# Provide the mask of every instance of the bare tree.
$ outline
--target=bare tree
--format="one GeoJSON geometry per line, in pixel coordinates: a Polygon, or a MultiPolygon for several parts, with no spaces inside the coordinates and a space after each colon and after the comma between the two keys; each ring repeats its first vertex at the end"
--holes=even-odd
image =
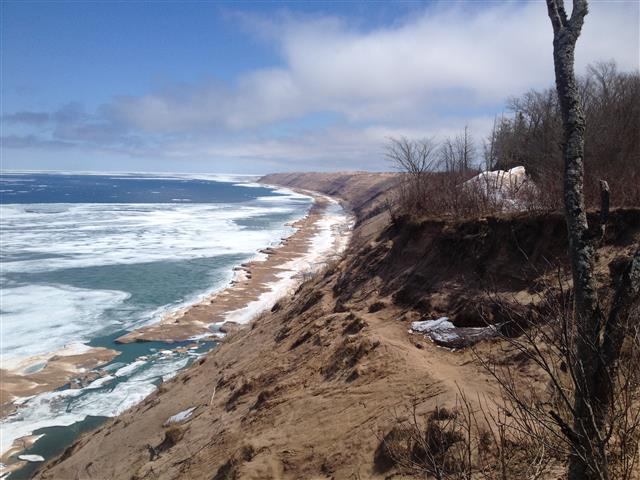
{"type": "Polygon", "coordinates": [[[426,208],[426,203],[429,199],[428,195],[430,175],[435,169],[438,159],[436,155],[438,145],[433,139],[411,140],[405,137],[390,138],[387,147],[386,156],[402,174],[402,179],[397,189],[399,197],[398,202],[400,207],[408,213],[418,213],[426,208]]]}
{"type": "Polygon", "coordinates": [[[489,171],[496,169],[497,163],[496,144],[496,140],[498,132],[498,123],[497,116],[494,119],[492,130],[488,139],[485,140],[483,144],[484,170],[489,171]]]}
{"type": "Polygon", "coordinates": [[[447,172],[453,172],[464,173],[471,169],[472,162],[475,156],[475,147],[474,142],[468,127],[465,126],[463,132],[457,135],[453,138],[448,138],[444,141],[440,151],[441,161],[441,167],[447,172]]]}
{"type": "Polygon", "coordinates": [[[386,155],[388,159],[392,161],[399,170],[406,173],[415,178],[419,178],[434,170],[436,160],[435,153],[437,146],[433,139],[428,138],[420,140],[411,140],[405,137],[390,138],[387,146],[386,155]]]}
{"type": "Polygon", "coordinates": [[[573,281],[575,310],[574,315],[576,334],[574,373],[573,425],[561,425],[562,431],[572,444],[568,475],[569,480],[596,479],[605,480],[609,478],[607,448],[610,434],[605,430],[614,395],[612,388],[624,336],[624,325],[640,293],[640,249],[629,263],[624,277],[619,284],[609,316],[606,318],[598,296],[594,267],[597,244],[603,235],[608,214],[609,190],[606,182],[602,182],[602,210],[600,226],[589,229],[584,196],[584,143],[585,121],[580,94],[574,72],[574,52],[588,9],[587,0],[574,0],[570,18],[565,10],[563,0],[547,0],[548,12],[554,31],[554,61],[557,90],[563,125],[564,194],[565,214],[568,229],[570,258],[573,281]]]}

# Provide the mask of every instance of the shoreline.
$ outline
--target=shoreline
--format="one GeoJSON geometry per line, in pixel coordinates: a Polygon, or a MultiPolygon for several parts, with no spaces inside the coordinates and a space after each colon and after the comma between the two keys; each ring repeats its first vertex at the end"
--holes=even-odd
{"type": "MultiPolygon", "coordinates": [[[[289,236],[283,237],[279,245],[260,249],[256,258],[236,267],[234,279],[228,284],[197,302],[167,314],[159,321],[132,331],[116,339],[114,343],[151,342],[177,343],[193,340],[219,340],[227,332],[248,324],[260,314],[292,291],[306,271],[312,271],[334,254],[339,254],[346,246],[351,234],[343,235],[345,229],[352,229],[352,216],[340,206],[340,211],[332,216],[330,209],[340,203],[330,197],[300,189],[289,189],[313,198],[313,203],[306,215],[290,225],[296,229],[289,236]],[[325,240],[325,245],[318,245],[318,239],[325,240]]],[[[68,383],[91,376],[91,381],[101,377],[94,371],[120,355],[117,351],[100,347],[86,347],[85,351],[73,352],[62,356],[59,351],[39,358],[26,359],[20,362],[19,368],[2,370],[3,378],[1,420],[5,419],[31,398],[40,393],[61,388],[68,383]],[[29,373],[35,362],[44,362],[44,367],[29,373]]],[[[11,445],[3,445],[1,475],[20,468],[17,455],[33,443],[30,436],[15,439],[11,445]]]]}
{"type": "Polygon", "coordinates": [[[155,341],[170,343],[181,342],[210,337],[216,339],[223,337],[226,331],[249,323],[264,310],[271,308],[278,299],[286,295],[295,282],[296,277],[315,269],[315,264],[322,263],[327,254],[337,254],[347,243],[339,243],[339,236],[332,228],[348,226],[350,221],[345,211],[343,221],[327,224],[324,232],[322,223],[329,215],[329,206],[339,203],[328,196],[299,189],[290,189],[296,192],[313,198],[313,203],[306,215],[290,225],[296,230],[288,237],[283,237],[277,246],[261,248],[257,253],[264,258],[255,258],[234,268],[235,276],[227,286],[206,296],[201,300],[168,314],[157,322],[139,328],[117,338],[116,343],[148,342],[155,341]],[[329,233],[331,245],[325,245],[324,251],[314,252],[314,241],[321,233],[329,233]]]}
{"type": "MultiPolygon", "coordinates": [[[[344,268],[354,263],[360,248],[375,248],[375,244],[370,245],[385,217],[385,211],[363,224],[362,219],[370,210],[371,198],[380,199],[380,185],[387,185],[387,177],[355,176],[354,183],[340,176],[338,180],[292,185],[276,177],[265,179],[265,183],[318,191],[338,197],[358,221],[350,232],[348,249],[334,262],[329,263],[326,273],[306,276],[293,295],[284,297],[273,310],[264,312],[251,326],[230,334],[219,345],[137,405],[80,437],[69,447],[41,466],[36,474],[34,464],[29,472],[37,478],[66,478],[80,472],[87,478],[209,478],[228,471],[242,478],[312,478],[324,476],[342,461],[352,466],[361,464],[363,455],[355,458],[345,444],[359,438],[370,438],[356,429],[362,424],[370,435],[372,409],[368,405],[380,392],[389,401],[372,407],[388,412],[407,391],[422,382],[427,366],[420,362],[413,381],[407,383],[403,368],[386,371],[386,357],[406,358],[396,347],[400,337],[390,344],[377,346],[381,339],[373,322],[379,314],[368,313],[368,306],[375,298],[364,297],[362,308],[337,296],[336,286],[345,281],[355,289],[359,286],[344,268]],[[190,415],[174,427],[180,436],[166,448],[167,422],[186,413],[190,415]],[[317,442],[321,449],[320,456],[309,456],[308,452],[317,442]],[[253,459],[237,457],[235,452],[251,450],[253,459]],[[368,381],[374,378],[383,380],[370,388],[368,381]],[[387,381],[395,375],[402,377],[400,383],[387,381]],[[350,355],[359,360],[354,368],[350,355]],[[366,189],[362,180],[373,182],[366,189]],[[326,415],[326,411],[335,411],[337,415],[326,415]],[[355,333],[353,325],[363,329],[355,333]]],[[[389,307],[382,312],[396,321],[384,321],[384,327],[394,329],[403,340],[407,334],[396,310],[389,307]]],[[[364,263],[355,262],[353,275],[369,267],[369,257],[364,263]]],[[[336,477],[346,477],[355,472],[343,469],[335,472],[336,477]]],[[[28,453],[41,454],[37,446],[28,453]]],[[[367,447],[365,457],[369,462],[371,453],[367,447]]]]}

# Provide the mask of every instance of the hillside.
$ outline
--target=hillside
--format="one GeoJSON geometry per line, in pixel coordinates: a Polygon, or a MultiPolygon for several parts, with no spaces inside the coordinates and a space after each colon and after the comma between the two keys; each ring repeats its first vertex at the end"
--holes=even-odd
{"type": "Polygon", "coordinates": [[[397,184],[398,174],[392,173],[344,172],[326,173],[314,172],[271,174],[264,176],[259,180],[261,183],[286,186],[320,192],[337,198],[343,201],[347,207],[354,211],[359,217],[363,217],[380,207],[390,189],[397,184]]]}
{"type": "MultiPolygon", "coordinates": [[[[502,323],[504,309],[536,308],[539,297],[549,294],[542,286],[552,276],[567,277],[564,217],[558,214],[518,215],[461,222],[400,220],[392,225],[380,204],[393,179],[393,174],[285,174],[264,176],[262,182],[312,190],[341,198],[358,216],[353,242],[342,259],[329,263],[324,271],[302,284],[291,298],[286,298],[255,320],[251,327],[231,333],[221,345],[195,365],[164,384],[144,402],[79,439],[62,457],[42,468],[38,479],[76,478],[169,479],[186,478],[229,479],[302,478],[386,478],[399,470],[381,448],[381,441],[414,404],[421,415],[444,405],[452,407],[461,387],[471,398],[498,398],[496,382],[467,349],[444,349],[420,335],[408,333],[412,321],[448,316],[458,328],[502,323]],[[194,407],[191,418],[169,427],[162,426],[169,417],[194,407]]],[[[599,261],[598,270],[602,284],[609,282],[609,270],[640,240],[640,210],[614,210],[599,261]]],[[[521,382],[536,381],[535,372],[520,365],[521,382]]]]}

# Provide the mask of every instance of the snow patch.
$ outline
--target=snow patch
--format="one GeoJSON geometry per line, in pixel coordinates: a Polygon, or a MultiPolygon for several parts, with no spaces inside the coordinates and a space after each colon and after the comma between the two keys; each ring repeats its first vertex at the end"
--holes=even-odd
{"type": "Polygon", "coordinates": [[[448,317],[441,317],[435,320],[420,321],[412,322],[409,333],[421,333],[437,344],[449,348],[462,348],[470,346],[482,340],[494,337],[498,333],[498,328],[495,324],[484,327],[457,327],[450,321],[448,317]]]}
{"type": "Polygon", "coordinates": [[[497,203],[502,205],[505,210],[523,210],[526,206],[525,198],[527,194],[532,192],[536,187],[526,173],[525,167],[519,166],[506,171],[504,170],[486,171],[481,173],[465,182],[462,187],[469,189],[474,189],[483,195],[497,203]]]}
{"type": "Polygon", "coordinates": [[[167,426],[174,423],[180,423],[185,421],[190,418],[197,407],[194,406],[180,412],[172,416],[165,421],[164,426],[167,426]]]}

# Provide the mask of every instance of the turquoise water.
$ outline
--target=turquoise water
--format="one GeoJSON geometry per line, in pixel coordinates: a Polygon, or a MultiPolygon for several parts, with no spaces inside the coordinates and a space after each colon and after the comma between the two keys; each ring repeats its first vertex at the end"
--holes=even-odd
{"type": "MultiPolygon", "coordinates": [[[[178,176],[3,174],[0,178],[2,232],[0,286],[1,290],[2,340],[0,351],[3,367],[11,367],[35,355],[45,355],[69,345],[102,346],[121,352],[111,363],[99,369],[100,379],[88,385],[69,385],[55,392],[47,392],[27,400],[16,414],[1,422],[3,452],[14,439],[32,433],[45,434],[28,451],[48,458],[61,452],[83,429],[87,429],[141,401],[160,384],[216,345],[212,339],[183,343],[193,347],[188,352],[165,354],[182,344],[140,343],[119,346],[113,340],[128,331],[159,320],[162,316],[226,285],[232,279],[233,267],[252,258],[259,249],[279,243],[282,237],[293,233],[289,224],[304,215],[311,205],[311,198],[242,181],[235,183],[214,178],[190,178],[178,176]]],[[[10,478],[28,478],[38,464],[32,464],[10,478]]],[[[31,365],[32,370],[43,367],[42,362],[31,365]]]]}

